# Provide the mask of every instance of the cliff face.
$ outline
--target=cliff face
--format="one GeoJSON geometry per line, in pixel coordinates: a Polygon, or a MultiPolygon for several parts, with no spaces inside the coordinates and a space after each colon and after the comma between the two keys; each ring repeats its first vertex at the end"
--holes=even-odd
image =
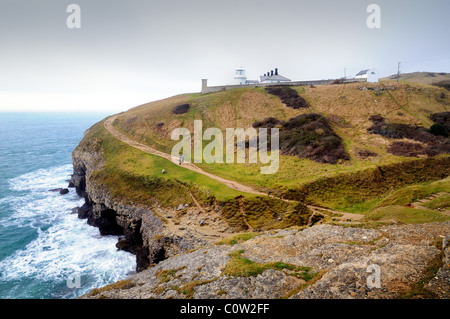
{"type": "Polygon", "coordinates": [[[102,170],[104,165],[104,156],[102,148],[97,146],[101,141],[85,137],[74,151],[72,155],[73,163],[73,174],[71,180],[79,196],[84,197],[85,203],[78,211],[79,218],[86,219],[89,224],[99,228],[100,234],[105,235],[119,235],[118,248],[135,254],[137,262],[137,271],[142,271],[152,264],[157,263],[169,257],[219,240],[231,234],[231,230],[221,216],[213,208],[191,207],[186,204],[181,207],[163,208],[157,203],[153,202],[146,205],[138,204],[113,197],[110,190],[96,177],[96,173],[102,170]]]}
{"type": "MultiPolygon", "coordinates": [[[[71,180],[76,189],[78,195],[84,197],[85,203],[82,207],[78,209],[78,217],[84,219],[92,226],[98,227],[101,235],[122,235],[121,240],[117,243],[118,248],[134,253],[137,257],[137,271],[144,269],[150,264],[149,253],[149,249],[144,244],[144,240],[149,240],[146,237],[147,232],[142,232],[142,217],[136,216],[142,212],[133,207],[128,207],[116,202],[110,197],[107,189],[102,185],[95,182],[92,176],[94,172],[99,171],[103,166],[103,156],[100,151],[87,142],[83,140],[80,144],[74,151],[72,155],[73,165],[73,174],[71,180]]],[[[152,216],[154,220],[154,228],[162,222],[152,216]]]]}

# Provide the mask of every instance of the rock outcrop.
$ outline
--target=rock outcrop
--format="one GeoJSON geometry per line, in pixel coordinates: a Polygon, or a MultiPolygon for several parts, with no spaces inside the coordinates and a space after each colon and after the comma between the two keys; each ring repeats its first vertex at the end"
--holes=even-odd
{"type": "Polygon", "coordinates": [[[417,297],[449,298],[449,252],[448,241],[450,230],[450,222],[428,224],[384,226],[378,229],[371,229],[326,225],[318,225],[303,229],[290,229],[266,232],[246,237],[247,241],[210,245],[169,258],[125,280],[103,288],[95,289],[80,298],[193,298],[198,299],[235,298],[283,298],[306,299],[314,298],[355,299],[417,297]],[[374,284],[377,275],[379,280],[379,285],[374,284]]]}
{"type": "Polygon", "coordinates": [[[78,217],[84,219],[92,226],[98,227],[101,235],[119,235],[118,248],[136,254],[137,265],[136,270],[141,271],[147,268],[150,264],[157,263],[169,257],[216,241],[231,234],[231,230],[221,215],[211,209],[205,209],[197,207],[190,207],[186,204],[181,207],[163,208],[156,202],[150,202],[146,205],[138,204],[113,197],[110,190],[95,178],[95,174],[101,171],[104,165],[103,151],[100,147],[96,147],[95,140],[84,138],[72,154],[73,166],[73,173],[70,182],[76,189],[77,194],[85,199],[85,204],[77,210],[78,217]],[[202,219],[204,224],[199,230],[202,219]]]}

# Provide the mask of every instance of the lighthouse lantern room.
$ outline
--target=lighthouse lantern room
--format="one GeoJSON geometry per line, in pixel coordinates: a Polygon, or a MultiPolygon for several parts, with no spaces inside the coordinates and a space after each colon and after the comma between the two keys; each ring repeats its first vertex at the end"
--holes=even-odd
{"type": "Polygon", "coordinates": [[[246,82],[247,78],[245,74],[245,69],[241,67],[239,68],[237,68],[236,71],[234,78],[236,84],[241,85],[246,84],[246,82]]]}

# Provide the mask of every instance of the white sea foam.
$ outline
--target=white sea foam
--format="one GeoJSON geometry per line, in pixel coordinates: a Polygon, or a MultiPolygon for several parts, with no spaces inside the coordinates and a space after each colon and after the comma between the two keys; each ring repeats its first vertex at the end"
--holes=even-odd
{"type": "Polygon", "coordinates": [[[23,191],[43,191],[48,190],[49,187],[55,188],[68,186],[65,180],[69,178],[72,171],[72,166],[70,164],[48,169],[41,169],[37,171],[25,174],[8,181],[12,190],[23,191]]]}
{"type": "Polygon", "coordinates": [[[65,283],[69,276],[75,272],[81,274],[81,288],[77,290],[67,290],[58,297],[74,297],[86,292],[93,288],[105,285],[123,278],[135,269],[135,255],[122,251],[118,251],[115,245],[117,241],[117,236],[100,236],[98,229],[87,225],[86,221],[78,219],[76,214],[69,214],[72,207],[83,205],[83,200],[76,195],[72,188],[67,195],[61,195],[57,192],[49,192],[50,188],[67,187],[66,179],[71,172],[71,165],[67,165],[26,174],[10,180],[10,188],[22,193],[15,197],[10,196],[2,200],[1,205],[8,205],[13,208],[13,213],[9,216],[4,216],[0,222],[2,226],[34,227],[39,235],[23,249],[15,252],[0,262],[0,281],[15,281],[24,279],[42,282],[50,282],[65,283]]]}

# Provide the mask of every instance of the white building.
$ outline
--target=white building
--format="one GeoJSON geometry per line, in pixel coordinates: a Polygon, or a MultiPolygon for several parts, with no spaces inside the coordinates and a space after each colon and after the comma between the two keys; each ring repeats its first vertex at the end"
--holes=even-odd
{"type": "Polygon", "coordinates": [[[235,79],[235,84],[241,85],[246,84],[246,82],[247,78],[245,74],[245,69],[241,67],[242,68],[237,68],[235,72],[234,81],[235,79]]]}
{"type": "Polygon", "coordinates": [[[245,73],[245,69],[241,67],[236,69],[234,79],[235,84],[239,85],[252,84],[258,84],[259,82],[260,81],[254,80],[247,80],[247,77],[245,73]]]}
{"type": "Polygon", "coordinates": [[[278,70],[279,69],[275,68],[275,73],[273,70],[267,73],[262,76],[260,76],[260,82],[263,83],[275,83],[286,82],[290,82],[291,80],[285,77],[278,74],[278,70]]]}
{"type": "Polygon", "coordinates": [[[355,78],[358,79],[367,79],[367,82],[378,82],[379,77],[378,76],[376,69],[372,68],[370,69],[362,70],[358,73],[356,74],[355,78]]]}

